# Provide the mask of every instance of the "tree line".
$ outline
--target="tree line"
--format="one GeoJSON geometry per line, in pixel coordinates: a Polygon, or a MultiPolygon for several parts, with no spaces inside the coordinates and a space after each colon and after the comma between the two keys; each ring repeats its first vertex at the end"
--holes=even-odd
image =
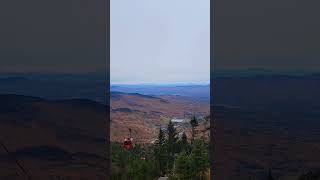
{"type": "Polygon", "coordinates": [[[199,124],[198,120],[195,115],[190,119],[191,131],[191,138],[188,138],[185,132],[180,136],[171,120],[165,129],[159,128],[158,136],[156,140],[153,144],[145,145],[144,146],[137,144],[132,149],[128,150],[123,149],[120,143],[112,143],[112,150],[111,148],[112,156],[112,179],[118,179],[120,180],[125,179],[132,180],[157,179],[160,177],[166,177],[173,180],[205,180],[210,179],[210,166],[208,148],[209,150],[208,143],[204,139],[196,137],[196,129],[199,124]]]}

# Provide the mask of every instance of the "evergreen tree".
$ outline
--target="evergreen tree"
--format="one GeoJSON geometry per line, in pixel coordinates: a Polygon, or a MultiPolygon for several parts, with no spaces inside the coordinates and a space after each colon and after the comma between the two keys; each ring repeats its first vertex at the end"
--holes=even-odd
{"type": "Polygon", "coordinates": [[[196,134],[195,129],[198,125],[198,121],[195,115],[193,115],[190,121],[190,123],[192,130],[192,139],[191,143],[193,144],[195,137],[195,132],[196,134]]]}
{"type": "Polygon", "coordinates": [[[175,168],[175,175],[177,179],[189,180],[193,179],[192,176],[193,178],[192,162],[190,157],[184,152],[177,157],[175,168]]]}
{"type": "Polygon", "coordinates": [[[128,168],[128,177],[131,179],[135,180],[150,179],[154,179],[152,170],[153,172],[151,161],[136,159],[132,161],[130,161],[128,168]]]}
{"type": "Polygon", "coordinates": [[[167,141],[168,163],[168,169],[170,172],[173,168],[175,152],[176,154],[178,149],[177,143],[178,139],[176,130],[172,121],[169,121],[168,128],[167,126],[168,137],[167,141]]]}
{"type": "Polygon", "coordinates": [[[190,152],[190,148],[187,136],[184,131],[182,135],[182,136],[179,142],[179,150],[180,152],[184,152],[188,153],[190,152]]]}
{"type": "Polygon", "coordinates": [[[160,126],[158,137],[158,138],[155,144],[154,154],[155,160],[157,163],[158,174],[161,176],[165,174],[166,173],[167,159],[167,153],[166,142],[165,135],[163,131],[160,126]]]}
{"type": "Polygon", "coordinates": [[[195,179],[202,179],[206,171],[209,169],[210,165],[208,152],[207,148],[202,140],[196,140],[193,147],[192,153],[191,155],[193,168],[192,168],[194,173],[193,174],[195,179]]]}
{"type": "Polygon", "coordinates": [[[129,153],[123,149],[120,143],[112,143],[111,146],[111,150],[112,154],[111,158],[112,162],[111,161],[112,167],[112,179],[124,179],[126,174],[126,167],[129,156],[129,153]]]}

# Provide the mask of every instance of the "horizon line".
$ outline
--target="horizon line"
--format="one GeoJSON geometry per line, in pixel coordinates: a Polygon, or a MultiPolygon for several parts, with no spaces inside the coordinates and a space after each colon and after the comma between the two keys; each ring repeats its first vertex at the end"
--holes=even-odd
{"type": "Polygon", "coordinates": [[[206,81],[204,82],[175,82],[159,83],[153,83],[147,82],[149,83],[132,82],[127,82],[123,83],[119,82],[110,82],[110,85],[113,86],[118,86],[116,85],[120,86],[122,85],[122,86],[126,85],[124,86],[139,86],[137,85],[146,86],[160,86],[177,85],[210,85],[210,81],[206,81]]]}

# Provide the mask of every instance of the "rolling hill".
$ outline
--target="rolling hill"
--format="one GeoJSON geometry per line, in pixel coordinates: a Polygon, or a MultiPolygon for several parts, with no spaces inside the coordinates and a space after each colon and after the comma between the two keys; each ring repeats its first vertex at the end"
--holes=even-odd
{"type": "Polygon", "coordinates": [[[132,129],[132,134],[135,138],[137,143],[149,143],[154,140],[158,132],[159,127],[165,127],[168,121],[173,118],[179,118],[187,120],[194,114],[200,117],[208,116],[210,111],[209,104],[192,98],[175,95],[165,95],[153,96],[134,93],[111,92],[111,141],[123,141],[123,139],[129,135],[128,128],[132,129]]]}
{"type": "Polygon", "coordinates": [[[319,99],[320,85],[319,87],[320,78],[319,74],[309,74],[307,75],[259,75],[245,76],[213,77],[212,81],[214,85],[213,94],[214,101],[213,102],[212,114],[214,118],[211,123],[214,123],[212,136],[214,140],[215,157],[214,166],[216,170],[216,179],[227,180],[240,179],[262,179],[266,177],[269,169],[272,169],[273,174],[276,179],[283,180],[299,179],[300,175],[309,171],[318,172],[320,168],[320,158],[318,154],[320,137],[319,127],[320,107],[319,99]]]}
{"type": "Polygon", "coordinates": [[[21,179],[25,176],[14,162],[15,157],[20,162],[32,177],[34,179],[55,179],[59,178],[80,179],[96,179],[106,176],[105,171],[107,164],[105,155],[106,153],[106,125],[106,106],[93,101],[80,99],[60,100],[48,100],[36,97],[8,94],[0,95],[0,129],[1,135],[0,137],[1,143],[10,151],[9,155],[2,146],[0,152],[0,179],[21,179]]]}

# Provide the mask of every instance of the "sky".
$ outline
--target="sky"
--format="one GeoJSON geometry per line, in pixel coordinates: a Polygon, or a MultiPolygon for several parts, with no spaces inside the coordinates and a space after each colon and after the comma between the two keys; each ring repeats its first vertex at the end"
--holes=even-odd
{"type": "MultiPolygon", "coordinates": [[[[111,0],[111,81],[121,83],[146,83],[191,82],[208,81],[210,65],[211,71],[241,69],[292,70],[296,69],[320,71],[320,34],[319,7],[320,1],[288,0],[217,0],[211,1],[213,5],[213,34],[209,33],[210,19],[209,15],[210,11],[209,0],[111,0]],[[210,37],[213,41],[212,63],[209,62],[209,47],[210,37]]],[[[0,1],[0,73],[7,72],[31,72],[74,73],[101,72],[109,74],[108,67],[107,46],[108,42],[105,37],[109,34],[107,10],[106,1],[96,0],[43,0],[11,1],[0,1]]]]}
{"type": "Polygon", "coordinates": [[[289,0],[214,0],[213,19],[214,35],[213,33],[214,44],[213,61],[211,70],[232,69],[238,70],[255,69],[265,69],[281,71],[293,70],[320,71],[320,43],[320,20],[319,22],[320,13],[319,9],[320,1],[289,0]]]}
{"type": "Polygon", "coordinates": [[[0,20],[1,24],[0,33],[0,73],[28,73],[33,72],[40,73],[67,73],[100,72],[106,72],[108,63],[106,55],[107,41],[104,37],[108,34],[107,27],[107,10],[104,1],[96,0],[86,1],[88,0],[32,0],[24,1],[0,1],[0,20]]]}
{"type": "Polygon", "coordinates": [[[110,9],[111,13],[110,22],[110,54],[110,71],[111,83],[116,84],[160,84],[183,83],[200,83],[209,82],[210,78],[210,0],[111,0],[111,4],[110,9]]]}

